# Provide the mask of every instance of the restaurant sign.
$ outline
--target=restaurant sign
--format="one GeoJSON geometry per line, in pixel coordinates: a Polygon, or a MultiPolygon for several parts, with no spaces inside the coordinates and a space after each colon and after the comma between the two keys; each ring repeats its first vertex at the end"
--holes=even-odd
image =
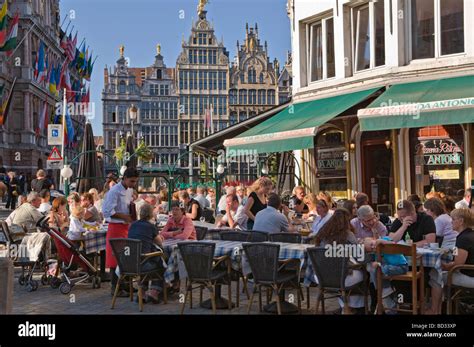
{"type": "Polygon", "coordinates": [[[416,149],[416,153],[422,154],[424,158],[424,165],[463,165],[463,151],[462,147],[457,144],[453,139],[432,139],[430,140],[420,141],[420,142],[416,149]]]}
{"type": "Polygon", "coordinates": [[[346,151],[345,147],[339,147],[341,148],[318,149],[317,154],[317,163],[318,177],[325,176],[345,176],[345,171],[346,167],[344,159],[346,151]]]}
{"type": "Polygon", "coordinates": [[[456,180],[460,178],[459,171],[460,170],[429,170],[429,174],[433,179],[438,180],[447,180],[456,179],[456,180]]]}

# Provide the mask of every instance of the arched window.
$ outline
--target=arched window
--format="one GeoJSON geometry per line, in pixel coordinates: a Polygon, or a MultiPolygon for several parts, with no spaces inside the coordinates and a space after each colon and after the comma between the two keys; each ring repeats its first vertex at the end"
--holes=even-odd
{"type": "Polygon", "coordinates": [[[256,83],[256,72],[254,68],[249,68],[248,71],[248,83],[256,83]]]}
{"type": "Polygon", "coordinates": [[[241,83],[245,83],[245,78],[244,73],[241,73],[240,76],[240,81],[241,83]]]}
{"type": "Polygon", "coordinates": [[[241,122],[247,119],[248,117],[246,112],[240,112],[239,117],[239,122],[241,122]]]}
{"type": "Polygon", "coordinates": [[[247,90],[243,89],[241,90],[239,90],[239,104],[243,105],[247,104],[247,90]]]}
{"type": "Polygon", "coordinates": [[[229,119],[230,125],[233,125],[237,123],[237,112],[232,112],[230,115],[229,119]]]}
{"type": "Polygon", "coordinates": [[[259,79],[259,83],[262,84],[264,83],[264,76],[263,71],[261,74],[260,72],[259,79]]]}
{"type": "Polygon", "coordinates": [[[119,93],[125,93],[126,90],[126,86],[125,81],[120,81],[119,86],[119,93]]]}

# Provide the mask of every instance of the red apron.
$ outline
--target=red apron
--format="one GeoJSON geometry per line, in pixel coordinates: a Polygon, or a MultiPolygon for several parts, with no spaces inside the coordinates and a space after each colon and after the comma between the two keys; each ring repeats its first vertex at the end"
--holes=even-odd
{"type": "Polygon", "coordinates": [[[117,268],[117,262],[109,242],[109,239],[118,238],[127,238],[128,234],[129,224],[115,223],[109,223],[107,232],[106,237],[106,268],[117,268]]]}

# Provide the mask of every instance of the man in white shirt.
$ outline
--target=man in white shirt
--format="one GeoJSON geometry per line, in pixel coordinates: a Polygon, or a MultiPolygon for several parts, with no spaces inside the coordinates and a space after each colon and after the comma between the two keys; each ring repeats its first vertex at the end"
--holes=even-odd
{"type": "Polygon", "coordinates": [[[204,187],[200,186],[198,186],[196,190],[197,192],[196,196],[193,198],[200,204],[201,208],[202,209],[211,207],[210,206],[210,202],[205,196],[205,191],[204,187]]]}
{"type": "Polygon", "coordinates": [[[456,209],[465,208],[469,208],[470,198],[471,200],[472,189],[470,188],[465,189],[464,198],[456,203],[455,206],[456,209]]]}
{"type": "Polygon", "coordinates": [[[225,211],[226,209],[227,202],[226,201],[226,196],[229,195],[234,195],[236,194],[236,190],[234,186],[230,186],[226,188],[226,195],[223,195],[220,199],[218,203],[218,211],[225,211]]]}
{"type": "Polygon", "coordinates": [[[218,228],[227,224],[231,228],[245,229],[247,225],[248,217],[245,212],[243,206],[239,204],[239,198],[235,195],[226,195],[226,202],[227,203],[226,210],[226,214],[222,218],[217,224],[218,228]]]}
{"type": "Polygon", "coordinates": [[[275,193],[270,193],[268,196],[268,202],[266,208],[258,212],[255,218],[255,222],[252,230],[265,232],[270,233],[286,232],[290,232],[294,231],[294,227],[290,223],[290,221],[288,217],[289,209],[286,205],[282,205],[280,197],[275,193]],[[279,213],[279,209],[283,206],[283,213],[279,213]]]}

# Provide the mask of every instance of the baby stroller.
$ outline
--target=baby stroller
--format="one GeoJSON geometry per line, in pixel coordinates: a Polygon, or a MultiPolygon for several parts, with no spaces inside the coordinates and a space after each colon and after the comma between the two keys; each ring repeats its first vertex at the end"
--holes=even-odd
{"type": "Polygon", "coordinates": [[[40,234],[29,234],[25,232],[15,234],[16,237],[22,237],[19,239],[15,239],[8,225],[5,221],[0,221],[0,232],[2,235],[0,243],[2,243],[6,245],[8,249],[6,254],[10,257],[15,267],[21,267],[22,271],[18,279],[19,284],[26,287],[27,292],[37,291],[39,285],[38,281],[33,279],[33,275],[36,269],[41,269],[43,273],[41,280],[42,284],[46,284],[47,276],[47,271],[49,264],[47,257],[48,252],[46,250],[47,246],[50,242],[50,238],[40,234]],[[27,241],[27,236],[32,237],[39,236],[39,244],[37,243],[33,248],[29,242],[22,242],[27,241]],[[14,249],[15,253],[11,253],[14,249]]]}
{"type": "MultiPolygon", "coordinates": [[[[44,216],[38,223],[39,227],[50,235],[56,247],[58,255],[58,264],[62,264],[60,268],[62,275],[59,286],[59,289],[62,294],[68,294],[76,284],[87,282],[91,277],[92,283],[92,289],[100,288],[100,278],[99,273],[95,267],[90,262],[85,255],[81,253],[73,243],[72,243],[57,230],[48,226],[48,218],[44,216]],[[83,269],[85,272],[80,272],[77,277],[72,277],[72,267],[75,265],[83,269]]],[[[52,282],[58,283],[57,280],[52,282]]]]}

